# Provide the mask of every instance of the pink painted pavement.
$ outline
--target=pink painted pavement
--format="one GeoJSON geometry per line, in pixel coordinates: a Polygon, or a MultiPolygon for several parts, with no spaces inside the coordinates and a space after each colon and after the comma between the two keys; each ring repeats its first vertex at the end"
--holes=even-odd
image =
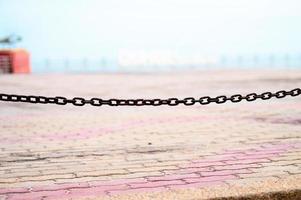
{"type": "MultiPolygon", "coordinates": [[[[301,183],[298,178],[301,173],[301,102],[299,97],[286,99],[249,103],[184,107],[112,108],[104,107],[100,108],[25,104],[15,103],[0,103],[0,199],[10,200],[23,199],[124,199],[149,199],[148,194],[156,194],[152,199],[173,199],[171,195],[176,195],[178,199],[187,199],[186,191],[200,199],[213,194],[217,197],[230,197],[234,188],[243,186],[245,191],[239,195],[248,195],[249,189],[254,188],[253,182],[262,182],[276,179],[263,192],[289,190],[288,185],[293,189],[301,189],[301,183]],[[223,192],[215,192],[214,187],[221,187],[223,192]],[[207,190],[203,193],[198,193],[202,188],[207,190]],[[283,184],[288,179],[293,181],[283,184]]],[[[301,82],[301,71],[282,72],[278,71],[249,73],[242,71],[213,74],[211,72],[188,74],[157,75],[155,83],[153,75],[60,75],[4,76],[0,81],[0,90],[8,93],[37,94],[67,96],[99,96],[98,92],[101,87],[102,98],[136,96],[134,97],[197,96],[270,91],[296,88],[301,82]],[[82,83],[76,90],[67,88],[80,78],[82,83]],[[40,81],[55,83],[43,86],[43,90],[37,86],[40,81]],[[255,84],[260,84],[262,88],[254,89],[255,84]],[[184,84],[178,84],[179,77],[184,84]],[[64,88],[57,87],[64,82],[64,88]],[[117,80],[110,84],[110,80],[117,80]]]]}

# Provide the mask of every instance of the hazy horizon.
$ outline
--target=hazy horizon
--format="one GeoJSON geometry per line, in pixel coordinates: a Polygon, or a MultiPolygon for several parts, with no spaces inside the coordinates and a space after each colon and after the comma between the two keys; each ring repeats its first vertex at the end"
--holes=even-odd
{"type": "Polygon", "coordinates": [[[0,0],[0,37],[13,33],[20,35],[25,39],[18,46],[28,49],[31,53],[33,59],[46,58],[91,58],[102,57],[115,58],[122,52],[155,52],[159,51],[181,54],[197,53],[207,55],[248,55],[265,53],[284,54],[289,53],[296,54],[301,53],[300,37],[301,33],[301,2],[296,0],[279,1],[275,0],[255,0],[251,1],[241,0],[227,0],[223,1],[215,0],[162,0],[158,1],[150,0],[131,0],[121,1],[113,0],[109,1],[97,0],[70,0],[60,1],[46,0],[42,1],[34,0],[0,0]]]}

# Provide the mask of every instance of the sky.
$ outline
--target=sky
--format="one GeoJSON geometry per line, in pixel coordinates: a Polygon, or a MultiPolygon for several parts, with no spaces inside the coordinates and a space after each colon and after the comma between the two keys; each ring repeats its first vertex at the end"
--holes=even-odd
{"type": "Polygon", "coordinates": [[[20,35],[24,38],[19,46],[28,49],[34,59],[43,58],[59,58],[96,57],[100,56],[115,57],[119,53],[125,51],[167,51],[188,54],[192,52],[209,55],[239,55],[259,53],[271,53],[280,54],[284,53],[301,54],[301,11],[301,0],[295,0],[108,0],[0,0],[0,37],[13,33],[20,35]]]}

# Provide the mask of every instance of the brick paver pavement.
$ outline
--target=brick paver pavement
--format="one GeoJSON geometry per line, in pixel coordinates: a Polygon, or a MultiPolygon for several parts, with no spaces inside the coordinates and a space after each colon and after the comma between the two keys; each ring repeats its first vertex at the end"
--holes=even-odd
{"type": "MultiPolygon", "coordinates": [[[[178,199],[200,199],[226,197],[274,198],[287,196],[293,199],[300,199],[301,181],[301,97],[289,97],[284,99],[217,105],[182,107],[95,107],[87,106],[83,107],[10,103],[0,102],[0,199],[10,200],[23,199],[178,199]]],[[[0,77],[0,91],[4,93],[13,93],[71,97],[75,96],[113,98],[131,98],[180,97],[213,95],[273,91],[301,87],[301,71],[245,71],[208,71],[177,74],[111,74],[99,75],[95,74],[75,75],[4,75],[0,77]]]]}

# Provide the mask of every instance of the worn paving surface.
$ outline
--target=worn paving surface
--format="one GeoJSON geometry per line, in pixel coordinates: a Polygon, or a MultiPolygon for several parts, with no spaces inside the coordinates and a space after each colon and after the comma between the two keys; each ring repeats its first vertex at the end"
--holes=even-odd
{"type": "MultiPolygon", "coordinates": [[[[235,198],[239,197],[269,199],[301,199],[301,97],[289,97],[284,99],[247,103],[183,107],[94,107],[88,106],[82,107],[12,103],[0,103],[0,199],[10,200],[23,199],[181,199],[235,198]]],[[[113,98],[197,97],[213,95],[274,91],[283,89],[290,90],[301,86],[301,71],[210,71],[193,73],[173,74],[125,75],[127,74],[85,75],[0,75],[0,91],[4,93],[12,93],[71,97],[75,96],[113,98]]]]}

